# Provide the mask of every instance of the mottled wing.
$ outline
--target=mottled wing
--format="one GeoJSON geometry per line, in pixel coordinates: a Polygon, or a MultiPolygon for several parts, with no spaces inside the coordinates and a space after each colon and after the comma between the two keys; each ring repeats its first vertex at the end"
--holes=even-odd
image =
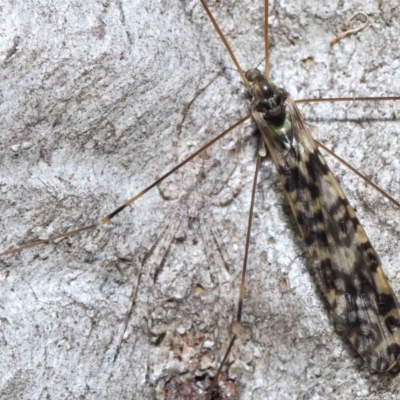
{"type": "Polygon", "coordinates": [[[285,145],[275,143],[270,139],[273,135],[259,112],[253,110],[253,114],[277,168],[291,206],[309,253],[315,261],[317,275],[328,302],[343,324],[350,340],[364,360],[373,368],[379,371],[385,371],[393,366],[400,354],[400,324],[399,305],[386,277],[378,257],[341,188],[321,155],[292,98],[289,96],[286,102],[293,133],[293,142],[285,145]]]}

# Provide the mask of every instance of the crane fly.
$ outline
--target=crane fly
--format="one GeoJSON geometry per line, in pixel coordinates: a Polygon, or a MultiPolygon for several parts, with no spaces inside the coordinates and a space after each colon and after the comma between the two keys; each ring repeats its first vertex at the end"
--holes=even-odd
{"type": "MultiPolygon", "coordinates": [[[[30,377],[45,373],[46,391],[84,395],[99,393],[106,397],[127,394],[169,396],[178,389],[191,395],[194,386],[203,390],[210,380],[227,343],[232,312],[230,280],[236,281],[245,233],[243,228],[249,199],[250,167],[257,147],[252,135],[244,133],[244,144],[237,150],[236,138],[208,156],[214,159],[245,156],[226,182],[244,177],[243,187],[234,183],[227,202],[186,220],[187,232],[163,221],[175,221],[177,209],[189,206],[187,202],[176,205],[167,185],[146,195],[148,200],[135,204],[115,226],[86,236],[27,251],[4,260],[3,293],[10,294],[4,305],[5,352],[2,356],[5,363],[13,358],[16,368],[9,373],[16,377],[22,364],[30,377]],[[154,275],[144,271],[127,335],[118,359],[112,364],[125,305],[142,267],[148,267],[154,275]],[[211,270],[205,244],[210,244],[217,253],[215,264],[226,270],[211,270]],[[205,232],[196,236],[192,231],[205,225],[205,232]],[[23,355],[34,354],[27,362],[23,355]],[[170,242],[172,247],[160,251],[170,242]],[[108,389],[100,390],[105,381],[108,389]]],[[[120,77],[124,58],[113,48],[90,79],[90,62],[77,77],[78,95],[64,82],[51,100],[57,107],[47,108],[39,95],[38,106],[25,97],[30,110],[39,110],[38,115],[20,112],[27,131],[15,128],[20,133],[7,148],[5,170],[21,183],[13,188],[7,180],[3,188],[5,210],[2,214],[4,240],[23,242],[49,236],[73,225],[80,226],[95,215],[103,215],[118,202],[110,192],[126,199],[148,180],[174,160],[176,139],[166,140],[174,133],[184,103],[217,71],[220,47],[200,5],[192,3],[167,11],[156,23],[166,23],[172,12],[193,41],[184,40],[165,26],[154,45],[155,61],[135,65],[134,77],[144,78],[141,85],[127,73],[120,77]],[[160,59],[158,45],[173,38],[178,42],[164,54],[166,59],[181,46],[188,52],[179,59],[193,75],[183,77],[173,88],[156,80],[171,81],[171,72],[162,68],[169,63],[160,59]],[[100,183],[104,170],[113,177],[105,183],[100,183]],[[37,125],[54,136],[44,139],[37,125]],[[83,109],[90,111],[85,119],[77,112],[83,109]],[[105,115],[89,105],[100,104],[105,115]],[[36,228],[25,237],[26,225],[36,228]],[[89,161],[89,173],[80,167],[89,161]],[[199,79],[192,80],[199,65],[199,79]],[[148,93],[155,91],[156,97],[148,99],[148,93]],[[212,73],[202,72],[204,67],[212,69],[212,73]],[[129,169],[134,163],[140,171],[129,169]]],[[[317,375],[351,353],[356,363],[357,358],[333,330],[313,283],[305,273],[304,246],[296,241],[296,228],[287,203],[282,205],[282,190],[271,165],[262,165],[258,194],[244,308],[244,325],[223,384],[232,392],[238,384],[241,398],[256,389],[264,399],[272,388],[282,395],[297,394],[303,371],[317,375]],[[288,377],[280,380],[282,368],[288,377]]],[[[390,40],[385,40],[378,28],[362,33],[376,40],[375,47],[358,37],[328,52],[330,36],[323,40],[327,22],[333,20],[329,8],[316,11],[314,34],[309,36],[303,17],[301,3],[291,2],[292,10],[276,4],[272,10],[272,62],[278,82],[297,98],[347,95],[390,94],[393,79],[385,81],[391,53],[390,40]],[[370,56],[369,68],[359,65],[355,53],[370,56]],[[292,50],[304,41],[306,45],[294,56],[292,50]],[[377,52],[363,52],[362,45],[377,52]],[[318,78],[307,80],[306,73],[318,78]]],[[[373,161],[368,161],[367,176],[376,177],[373,167],[382,172],[398,148],[389,104],[384,106],[388,111],[362,105],[332,105],[322,113],[331,117],[318,122],[318,132],[339,151],[350,152],[350,158],[364,166],[366,155],[374,149],[373,161]],[[386,142],[374,137],[357,112],[372,119],[374,133],[386,132],[386,142]],[[343,135],[348,131],[356,147],[343,135]]],[[[195,137],[222,131],[244,111],[232,96],[241,86],[234,82],[234,72],[226,72],[228,79],[217,79],[218,90],[229,102],[215,96],[216,87],[211,87],[193,104],[193,114],[182,130],[180,141],[194,149],[205,140],[195,137]],[[205,103],[212,114],[201,112],[205,103]]],[[[261,17],[254,17],[255,40],[250,40],[239,27],[232,28],[231,18],[242,16],[244,24],[249,11],[236,6],[228,14],[223,3],[212,8],[224,30],[246,62],[253,51],[251,68],[262,58],[261,17]]],[[[372,194],[372,200],[362,200],[358,209],[371,211],[374,221],[388,226],[388,233],[380,232],[378,243],[389,252],[389,240],[397,241],[396,212],[372,194]],[[391,214],[381,218],[378,207],[391,214]]],[[[347,171],[339,175],[347,193],[364,189],[347,171]]],[[[107,26],[97,22],[91,29],[96,40],[107,39],[107,26]]],[[[43,82],[60,79],[59,63],[52,73],[43,72],[43,82]]],[[[383,13],[376,25],[383,28],[394,17],[383,13]]],[[[306,107],[312,124],[321,106],[306,107]]],[[[154,26],[145,26],[141,34],[150,38],[155,36],[154,26]]],[[[387,185],[395,194],[399,177],[395,174],[387,185]]],[[[346,373],[361,374],[354,365],[341,364],[346,373]]],[[[124,56],[135,58],[126,49],[135,42],[128,34],[124,56]]],[[[130,26],[132,16],[125,13],[125,24],[130,26]]],[[[6,61],[9,66],[18,55],[18,51],[6,61]]],[[[181,65],[172,62],[178,76],[181,65]]],[[[27,83],[27,89],[41,91],[27,83]]]]}

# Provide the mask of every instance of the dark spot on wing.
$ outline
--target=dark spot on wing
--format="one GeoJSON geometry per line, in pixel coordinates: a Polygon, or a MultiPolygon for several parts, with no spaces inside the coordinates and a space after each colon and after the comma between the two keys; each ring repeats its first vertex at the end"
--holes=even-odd
{"type": "Polygon", "coordinates": [[[303,212],[302,211],[298,211],[296,217],[298,222],[301,227],[305,227],[307,223],[308,219],[307,220],[307,215],[303,212]]]}
{"type": "Polygon", "coordinates": [[[324,219],[323,215],[322,210],[318,210],[317,212],[313,213],[312,217],[313,221],[315,221],[317,223],[324,223],[324,219]]]}
{"type": "Polygon", "coordinates": [[[347,226],[348,218],[344,218],[339,221],[338,220],[338,224],[342,232],[346,234],[348,233],[348,228],[347,226]]]}
{"type": "Polygon", "coordinates": [[[314,152],[310,152],[309,155],[309,159],[306,163],[307,170],[312,171],[314,175],[323,176],[329,173],[329,169],[327,165],[321,161],[320,155],[317,150],[314,152]]]}
{"type": "Polygon", "coordinates": [[[312,198],[315,199],[319,198],[320,196],[320,191],[318,186],[314,183],[310,183],[308,186],[308,188],[312,198]]]}
{"type": "Polygon", "coordinates": [[[290,166],[292,167],[284,168],[282,170],[284,175],[286,179],[285,180],[285,188],[289,193],[297,191],[301,191],[307,188],[308,186],[307,180],[300,170],[297,166],[290,166]]]}
{"type": "Polygon", "coordinates": [[[339,213],[342,214],[343,212],[343,207],[345,207],[349,204],[348,203],[347,199],[343,199],[339,197],[338,197],[334,203],[329,207],[328,212],[333,216],[334,216],[339,213]]]}
{"type": "Polygon", "coordinates": [[[395,360],[396,359],[399,357],[400,353],[400,345],[396,343],[394,343],[387,347],[388,353],[389,355],[393,355],[395,360]]]}
{"type": "Polygon", "coordinates": [[[386,294],[382,293],[379,297],[379,305],[378,303],[379,310],[379,314],[383,316],[384,316],[389,312],[394,309],[397,308],[397,303],[394,297],[390,294],[386,294]]]}
{"type": "Polygon", "coordinates": [[[386,325],[389,331],[392,333],[396,332],[400,325],[400,320],[392,316],[390,316],[385,319],[385,321],[386,325]]]}
{"type": "Polygon", "coordinates": [[[309,230],[311,231],[307,232],[304,238],[306,245],[309,246],[315,243],[316,242],[318,242],[318,244],[323,246],[326,247],[328,246],[328,240],[327,235],[325,230],[309,230]]]}

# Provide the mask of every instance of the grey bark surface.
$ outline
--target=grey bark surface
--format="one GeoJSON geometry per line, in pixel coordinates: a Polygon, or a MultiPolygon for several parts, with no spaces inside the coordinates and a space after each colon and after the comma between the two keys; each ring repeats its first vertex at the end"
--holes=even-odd
{"type": "MultiPolygon", "coordinates": [[[[202,398],[228,343],[230,325],[234,317],[243,257],[247,215],[258,141],[249,122],[190,165],[151,192],[102,229],[0,259],[0,365],[4,368],[0,380],[0,398],[28,399],[158,399],[202,398]],[[113,360],[133,289],[139,288],[118,358],[113,360]]],[[[240,79],[198,1],[23,1],[0,1],[0,233],[2,250],[97,221],[156,179],[189,154],[249,112],[240,79]],[[179,133],[182,109],[220,71],[222,75],[191,105],[179,133]]],[[[221,396],[243,399],[399,398],[398,375],[374,373],[366,366],[334,324],[313,278],[303,246],[271,160],[265,159],[260,171],[248,269],[242,331],[221,380],[221,396]]],[[[398,95],[400,78],[398,47],[400,12],[397,1],[299,1],[273,2],[270,13],[271,77],[297,99],[322,97],[379,96],[398,95]],[[340,24],[359,9],[368,14],[372,24],[358,35],[347,37],[330,49],[329,44],[340,24]]],[[[361,103],[301,105],[306,121],[317,128],[316,137],[396,197],[400,192],[398,103],[361,103]]],[[[335,161],[328,160],[377,250],[395,292],[400,294],[399,211],[335,161]]],[[[263,1],[209,2],[214,13],[245,71],[263,62],[263,1]]]]}

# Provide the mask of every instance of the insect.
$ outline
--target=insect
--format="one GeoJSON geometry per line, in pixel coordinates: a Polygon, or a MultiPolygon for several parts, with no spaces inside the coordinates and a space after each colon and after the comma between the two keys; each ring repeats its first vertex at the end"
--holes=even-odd
{"type": "MultiPolygon", "coordinates": [[[[116,283],[119,277],[118,268],[125,272],[122,278],[138,276],[138,264],[134,252],[139,246],[148,228],[149,219],[139,220],[139,215],[146,215],[145,210],[151,209],[156,212],[160,203],[159,195],[155,193],[149,195],[145,203],[135,205],[123,219],[129,219],[129,227],[118,222],[111,228],[114,236],[108,230],[96,233],[88,239],[82,238],[72,239],[68,242],[42,248],[39,252],[23,253],[13,261],[7,260],[7,277],[4,290],[8,293],[17,293],[4,309],[5,315],[11,315],[6,325],[8,342],[6,349],[22,347],[22,344],[30,344],[29,340],[17,341],[11,347],[10,338],[17,327],[28,326],[26,337],[35,339],[38,361],[31,364],[29,370],[31,374],[38,373],[43,359],[53,361],[53,357],[46,358],[46,354],[55,352],[64,358],[56,366],[62,365],[56,377],[68,376],[69,382],[60,386],[60,391],[71,391],[75,394],[88,394],[91,390],[100,392],[100,385],[107,382],[109,396],[116,393],[132,393],[137,387],[138,380],[142,379],[148,365],[159,366],[160,372],[168,361],[153,360],[148,361],[149,353],[153,356],[164,343],[162,336],[153,338],[152,351],[149,351],[149,343],[146,316],[148,306],[136,312],[140,324],[133,320],[125,348],[132,349],[120,354],[117,365],[111,363],[114,348],[109,346],[118,335],[118,330],[108,330],[104,328],[118,326],[125,310],[121,310],[121,305],[127,298],[130,292],[131,282],[127,282],[124,293],[121,293],[120,286],[116,283]],[[85,383],[91,379],[92,384],[91,389],[78,384],[80,377],[79,370],[71,379],[70,372],[76,364],[74,357],[79,354],[80,365],[84,365],[86,358],[90,368],[85,369],[85,383]],[[23,318],[19,314],[28,309],[29,314],[23,318]],[[43,343],[38,340],[50,332],[43,343]],[[127,274],[129,265],[133,269],[133,273],[127,274]],[[115,376],[115,370],[121,371],[115,376]],[[49,266],[50,261],[55,266],[49,266]]],[[[123,90],[115,103],[118,105],[107,119],[99,115],[88,120],[76,119],[69,125],[62,124],[58,136],[56,119],[52,120],[56,137],[62,145],[41,144],[43,154],[40,161],[28,159],[22,169],[25,173],[17,179],[27,185],[33,181],[33,187],[17,188],[14,193],[18,198],[17,202],[10,200],[8,211],[2,213],[8,220],[2,220],[2,230],[7,238],[17,231],[25,231],[23,226],[11,227],[9,221],[13,222],[17,215],[26,215],[29,219],[26,224],[32,224],[32,220],[37,220],[36,226],[45,226],[50,223],[49,231],[39,232],[39,236],[46,237],[52,230],[56,231],[60,229],[53,220],[67,218],[64,227],[69,227],[71,220],[80,225],[80,217],[85,223],[88,216],[106,214],[111,208],[108,203],[119,204],[112,196],[109,200],[102,198],[107,193],[120,193],[122,182],[127,187],[132,187],[130,178],[134,176],[136,186],[132,189],[123,189],[123,193],[120,197],[124,199],[145,183],[150,175],[158,174],[165,165],[157,165],[157,172],[152,172],[155,162],[161,162],[161,153],[168,154],[168,142],[166,138],[178,121],[183,102],[189,100],[198,83],[192,81],[195,70],[191,70],[192,75],[182,82],[180,97],[179,106],[175,106],[166,100],[162,102],[162,110],[171,114],[165,119],[160,117],[161,111],[153,109],[158,106],[159,100],[146,103],[147,94],[153,90],[168,93],[172,93],[172,88],[166,85],[154,90],[154,80],[157,75],[146,70],[152,62],[157,66],[157,74],[166,63],[164,59],[159,64],[153,60],[140,68],[133,68],[135,80],[131,77],[132,84],[143,74],[143,82],[131,97],[126,97],[123,90]],[[77,154],[71,167],[66,164],[69,156],[63,159],[59,166],[55,165],[57,159],[62,153],[62,147],[66,148],[77,141],[77,154]],[[90,165],[89,173],[83,174],[79,165],[79,156],[87,162],[91,147],[105,156],[101,159],[97,155],[90,165]],[[113,173],[111,182],[102,183],[99,196],[89,194],[98,189],[99,183],[105,181],[91,174],[107,169],[102,163],[109,163],[108,171],[113,173]],[[120,126],[121,122],[119,118],[128,108],[134,116],[134,123],[120,126]],[[129,170],[129,165],[137,163],[143,171],[137,173],[129,170]],[[35,206],[30,208],[28,203],[20,204],[21,198],[35,200],[35,206]],[[50,181],[44,179],[49,171],[56,171],[55,178],[50,181]],[[109,129],[109,120],[115,128],[115,133],[122,132],[115,142],[113,136],[114,129],[109,129]],[[145,141],[151,144],[151,151],[143,151],[145,141]],[[138,152],[128,153],[128,143],[138,152]],[[51,162],[45,160],[49,153],[52,154],[51,162]],[[82,131],[89,133],[82,137],[77,134],[82,131]],[[150,135],[156,131],[162,139],[150,135]],[[133,138],[127,136],[127,132],[136,134],[133,138]],[[138,162],[138,153],[145,159],[138,162]],[[186,82],[193,82],[193,87],[184,87],[190,85],[186,82]],[[127,175],[120,173],[128,168],[127,175]],[[77,179],[86,176],[86,181],[77,179]],[[69,131],[69,135],[62,135],[65,131],[69,131]],[[95,210],[98,204],[101,210],[95,210]],[[41,208],[36,208],[39,201],[41,208]],[[127,195],[126,190],[132,191],[127,195]],[[104,127],[98,130],[99,125],[104,127]],[[117,164],[119,169],[114,169],[117,164]],[[84,202],[86,195],[88,200],[84,202]]],[[[234,353],[235,364],[231,366],[231,371],[239,371],[241,385],[246,385],[248,390],[258,391],[261,395],[272,388],[294,394],[302,378],[298,378],[292,387],[290,378],[311,369],[314,376],[318,377],[328,372],[333,358],[346,360],[346,351],[353,354],[350,347],[346,348],[331,326],[312,282],[305,272],[305,265],[302,257],[303,249],[301,244],[296,245],[298,239],[285,210],[282,206],[282,194],[277,187],[276,174],[273,178],[272,167],[264,166],[259,193],[264,193],[258,202],[258,211],[255,222],[255,246],[252,251],[249,273],[247,291],[251,299],[245,301],[245,313],[248,317],[242,336],[243,344],[234,353]],[[289,281],[290,292],[281,289],[282,278],[289,281]],[[287,373],[286,378],[277,384],[277,380],[281,380],[282,366],[287,373]],[[326,370],[321,371],[321,365],[325,366],[323,359],[327,363],[326,370]],[[255,376],[263,379],[262,383],[256,382],[255,376]],[[315,357],[310,364],[310,353],[315,357]],[[294,362],[296,370],[290,370],[294,362]],[[305,339],[311,336],[314,340],[309,341],[305,339]],[[266,242],[272,247],[266,249],[266,242]],[[326,321],[322,327],[321,320],[326,321]],[[272,180],[267,180],[270,175],[272,180]]],[[[362,85],[370,90],[376,90],[376,84],[370,82],[382,82],[386,77],[371,71],[364,77],[345,76],[352,71],[365,71],[365,65],[357,67],[349,64],[358,62],[355,56],[349,56],[355,52],[364,53],[358,40],[352,49],[340,53],[340,57],[332,57],[329,53],[324,61],[316,61],[316,45],[311,39],[301,51],[306,55],[285,57],[295,45],[302,43],[299,37],[309,37],[303,29],[298,12],[290,12],[283,17],[283,9],[277,7],[274,23],[278,25],[276,32],[282,32],[281,38],[277,33],[274,40],[278,42],[272,50],[272,65],[283,65],[279,70],[283,81],[293,79],[287,88],[296,97],[319,97],[322,90],[326,90],[329,96],[335,96],[334,91],[343,95],[343,89],[348,95],[348,88],[357,85],[357,94],[364,94],[362,85]],[[305,77],[321,71],[326,71],[326,62],[333,75],[329,81],[324,74],[321,79],[327,86],[305,77]],[[291,31],[286,27],[285,18],[293,22],[291,31]],[[328,63],[335,59],[334,67],[328,63]],[[283,71],[289,71],[286,76],[283,71]]],[[[348,149],[340,149],[346,141],[337,133],[349,130],[353,139],[359,137],[355,157],[362,165],[364,156],[374,149],[376,155],[372,163],[383,171],[385,152],[389,154],[389,161],[396,157],[396,136],[386,142],[392,145],[382,145],[382,139],[372,137],[371,132],[365,132],[365,126],[361,132],[355,133],[354,123],[343,129],[343,120],[339,129],[331,125],[336,121],[328,120],[326,129],[318,123],[318,132],[323,136],[330,135],[335,147],[344,152],[348,149]],[[373,144],[374,139],[379,144],[373,144]]],[[[200,55],[196,62],[200,76],[205,66],[213,65],[212,49],[219,48],[214,39],[214,32],[205,27],[208,22],[204,20],[204,13],[199,7],[192,4],[186,4],[185,14],[181,8],[168,10],[168,15],[192,15],[193,25],[184,18],[182,23],[187,32],[192,33],[194,42],[184,50],[190,53],[191,46],[207,60],[201,61],[200,55]],[[211,45],[206,47],[204,42],[211,45]]],[[[380,224],[391,225],[388,233],[380,232],[380,238],[370,238],[378,249],[382,245],[391,262],[383,260],[387,273],[396,256],[388,250],[395,251],[395,245],[389,246],[389,238],[396,244],[396,217],[398,213],[390,208],[378,196],[372,195],[369,201],[360,201],[359,209],[382,209],[391,214],[383,217],[375,211],[376,219],[371,224],[380,224]]],[[[205,95],[203,102],[213,109],[222,110],[210,115],[221,126],[228,121],[236,121],[240,106],[233,107],[234,99],[230,98],[229,105],[211,99],[215,94],[205,95]],[[218,118],[225,109],[226,114],[219,123],[218,118]],[[235,112],[230,111],[235,107],[235,112]]],[[[389,65],[390,49],[390,40],[384,40],[384,36],[378,35],[375,53],[371,57],[376,64],[389,65]]],[[[357,112],[364,116],[369,114],[366,104],[347,106],[334,105],[339,119],[358,118],[357,112]]],[[[234,211],[235,219],[244,218],[246,211],[241,209],[246,199],[244,187],[239,194],[245,196],[236,198],[232,205],[233,211],[221,207],[221,213],[229,216],[224,221],[231,219],[234,211]]],[[[246,53],[253,51],[259,61],[262,39],[249,45],[250,41],[238,35],[237,48],[246,53]]],[[[395,129],[396,125],[385,119],[380,127],[380,121],[373,121],[375,131],[390,134],[390,129],[395,129]]],[[[351,179],[350,186],[344,189],[348,193],[354,190],[354,185],[358,185],[356,190],[360,192],[364,185],[351,178],[347,178],[348,172],[339,175],[346,187],[346,179],[351,179]]],[[[82,95],[80,101],[85,105],[89,105],[98,92],[88,94],[81,90],[87,97],[82,95]]],[[[231,82],[221,81],[219,91],[229,87],[228,92],[232,92],[231,82]]],[[[394,174],[394,178],[388,186],[395,192],[398,184],[398,177],[394,174]]],[[[151,37],[159,20],[143,31],[151,37]]],[[[249,147],[243,151],[246,158],[241,163],[251,162],[249,147]]],[[[224,13],[218,20],[224,26],[230,22],[224,13]]],[[[137,297],[146,303],[145,285],[137,297]]],[[[393,83],[393,76],[387,83],[386,90],[381,94],[388,94],[393,83]]],[[[14,147],[17,152],[30,145],[20,140],[21,148],[14,147]]],[[[381,118],[381,112],[375,105],[371,107],[376,111],[376,118],[381,118]]],[[[373,165],[366,165],[372,169],[366,172],[368,176],[374,176],[373,165]]],[[[235,7],[232,12],[243,15],[248,14],[235,7]]],[[[52,377],[46,368],[48,375],[47,385],[51,387],[52,377]]],[[[390,117],[393,110],[385,104],[386,113],[390,117]]],[[[325,115],[332,115],[332,105],[325,110],[325,115]]],[[[158,228],[160,220],[153,217],[154,227],[158,228]]],[[[110,65],[115,62],[115,57],[106,58],[110,65]]],[[[313,28],[318,32],[323,28],[316,23],[313,28]]],[[[204,121],[196,121],[194,127],[204,125],[204,121]]],[[[7,165],[7,171],[18,171],[18,165],[14,169],[7,165]]],[[[236,232],[237,243],[244,235],[236,232]]],[[[170,72],[164,75],[165,81],[170,81],[170,72]]],[[[308,108],[312,123],[314,110],[308,108]]],[[[177,49],[184,44],[182,40],[175,45],[177,49]]],[[[153,377],[157,375],[157,370],[153,368],[151,373],[153,377]]],[[[84,74],[79,82],[85,87],[84,74]]],[[[22,360],[23,350],[18,355],[17,360],[22,360]]],[[[353,374],[362,372],[355,372],[354,364],[350,368],[353,374]]],[[[161,29],[163,37],[169,29],[161,29]]],[[[143,394],[148,387],[147,382],[143,387],[143,394]]],[[[235,259],[237,253],[233,252],[230,258],[235,259]]],[[[4,358],[11,357],[11,353],[5,353],[4,358]]],[[[262,21],[251,26],[262,26],[262,21]]],[[[29,151],[24,151],[24,156],[30,155],[29,151]]],[[[346,364],[340,366],[347,372],[346,364]]],[[[213,9],[218,15],[221,10],[213,9]]],[[[383,15],[382,20],[391,18],[383,15]]],[[[174,97],[177,88],[173,87],[174,97]]],[[[118,79],[114,85],[118,88],[118,79]]],[[[303,11],[298,6],[296,11],[303,11]]],[[[363,216],[363,223],[368,225],[363,216]]],[[[208,315],[213,315],[210,308],[208,315]]],[[[204,357],[205,366],[208,358],[204,357]]],[[[243,59],[248,60],[247,53],[243,59]]],[[[173,348],[171,353],[176,357],[173,348]]],[[[253,60],[249,66],[255,65],[253,60]]],[[[216,124],[215,131],[220,128],[216,124]]],[[[66,102],[71,107],[72,102],[66,102]]],[[[63,123],[68,118],[62,118],[63,123]]],[[[187,129],[193,135],[193,130],[187,129]]],[[[177,359],[177,369],[180,365],[177,359]]],[[[234,40],[232,46],[236,48],[234,40]]],[[[229,34],[229,29],[224,31],[229,34]]],[[[352,203],[357,200],[351,199],[352,203]]],[[[178,36],[173,38],[179,40],[178,36]]],[[[215,347],[220,344],[216,342],[215,347]]]]}

